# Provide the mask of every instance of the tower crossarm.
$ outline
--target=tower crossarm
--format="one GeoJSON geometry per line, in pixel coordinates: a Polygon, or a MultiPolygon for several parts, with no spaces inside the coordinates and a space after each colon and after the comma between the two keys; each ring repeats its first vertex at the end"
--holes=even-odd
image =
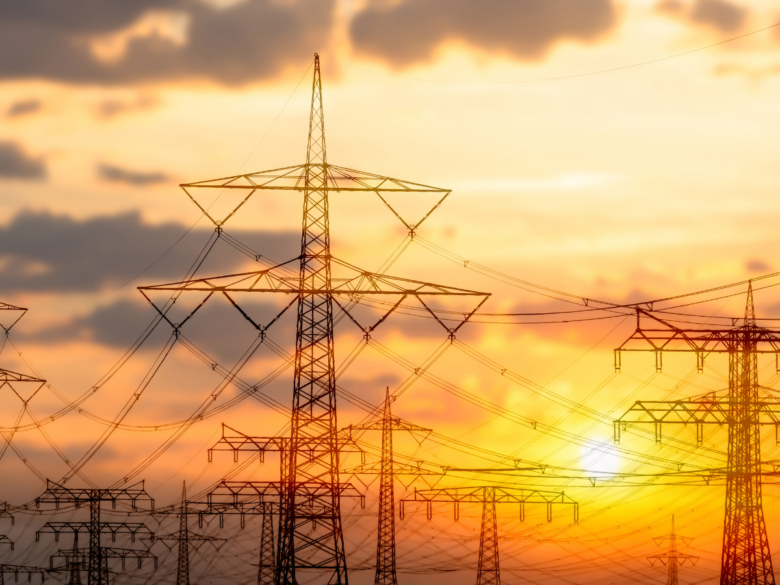
{"type": "Polygon", "coordinates": [[[680,328],[643,309],[636,307],[636,329],[615,351],[615,369],[618,373],[621,368],[621,353],[626,352],[656,352],[656,371],[662,371],[662,356],[663,352],[684,353],[695,353],[697,357],[697,368],[702,372],[705,356],[714,353],[732,354],[742,349],[745,339],[744,327],[749,327],[749,335],[753,353],[762,354],[771,354],[780,355],[780,330],[759,327],[754,324],[728,328],[692,329],[680,328]]]}
{"type": "Polygon", "coordinates": [[[33,574],[40,574],[42,583],[44,581],[45,575],[45,570],[38,567],[9,564],[0,564],[0,573],[7,574],[13,574],[16,582],[20,573],[27,575],[29,581],[31,581],[33,574]]]}
{"type": "MultiPolygon", "coordinates": [[[[243,451],[252,452],[261,452],[261,458],[265,452],[278,452],[283,453],[290,450],[290,438],[281,436],[273,437],[260,437],[247,435],[227,425],[223,424],[222,436],[213,447],[208,450],[208,461],[212,461],[214,451],[223,451],[234,452],[234,461],[238,461],[238,454],[243,451]]],[[[328,436],[299,438],[297,451],[301,453],[330,452],[332,445],[328,436]]],[[[340,436],[337,441],[337,447],[340,452],[363,453],[357,442],[349,436],[340,436]]]]}
{"type": "Polygon", "coordinates": [[[116,507],[116,502],[130,502],[132,508],[137,509],[139,502],[148,502],[151,509],[154,509],[154,499],[144,490],[144,480],[125,488],[110,488],[106,489],[96,488],[70,488],[47,479],[47,488],[42,495],[35,499],[36,508],[43,504],[54,504],[55,508],[59,508],[62,503],[73,503],[78,507],[96,502],[112,502],[112,507],[116,507]]]}
{"type": "MultiPolygon", "coordinates": [[[[132,543],[139,536],[146,538],[154,538],[154,534],[146,525],[141,523],[107,522],[100,522],[100,535],[111,535],[112,542],[116,541],[116,535],[129,535],[132,543]]],[[[87,534],[91,532],[91,522],[47,522],[43,527],[36,532],[36,542],[39,542],[41,534],[53,534],[55,538],[55,542],[58,542],[61,534],[64,533],[70,534],[81,533],[87,534]]]]}
{"type": "Polygon", "coordinates": [[[675,424],[686,426],[695,426],[698,445],[703,442],[703,425],[716,425],[720,427],[739,424],[740,417],[739,413],[743,412],[746,406],[756,415],[753,424],[762,425],[773,425],[776,429],[776,437],[780,443],[780,401],[767,400],[744,403],[726,398],[707,395],[701,398],[669,401],[637,401],[618,419],[613,422],[613,438],[616,443],[620,443],[621,433],[630,424],[654,424],[656,444],[661,442],[661,425],[675,424]]]}
{"type": "MultiPolygon", "coordinates": [[[[430,470],[423,467],[423,461],[416,461],[410,464],[392,461],[392,476],[405,475],[434,475],[439,476],[447,474],[442,470],[430,470]]],[[[363,474],[369,475],[382,474],[382,460],[347,468],[342,470],[342,473],[358,475],[363,474]]]]}
{"type": "Polygon", "coordinates": [[[483,505],[488,498],[498,504],[519,504],[521,512],[521,519],[524,518],[524,505],[529,504],[541,504],[546,506],[548,522],[552,520],[552,505],[569,505],[573,507],[575,523],[579,518],[579,504],[562,492],[529,489],[486,486],[476,487],[447,488],[420,490],[416,489],[410,498],[401,499],[401,518],[404,518],[405,504],[410,502],[425,503],[428,518],[432,518],[432,503],[451,502],[454,506],[454,519],[459,520],[459,504],[479,503],[483,505]]]}
{"type": "Polygon", "coordinates": [[[648,556],[647,558],[653,566],[658,561],[660,561],[662,565],[666,566],[671,560],[676,560],[678,565],[683,565],[686,561],[694,566],[700,557],[679,552],[680,551],[672,552],[668,551],[657,555],[648,556]]]}

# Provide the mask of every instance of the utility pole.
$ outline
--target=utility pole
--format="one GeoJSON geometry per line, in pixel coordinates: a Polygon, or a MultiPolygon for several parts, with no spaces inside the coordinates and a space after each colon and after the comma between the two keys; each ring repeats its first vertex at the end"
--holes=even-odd
{"type": "Polygon", "coordinates": [[[72,567],[73,562],[80,562],[79,558],[82,554],[87,557],[88,585],[108,585],[108,561],[112,559],[120,559],[124,568],[127,559],[136,559],[140,568],[143,559],[153,559],[156,568],[158,559],[147,550],[124,549],[102,546],[101,535],[110,534],[113,542],[117,535],[129,535],[133,543],[138,536],[150,538],[153,534],[143,523],[105,522],[101,520],[101,503],[110,501],[115,508],[117,502],[129,502],[133,510],[137,510],[138,501],[148,501],[153,511],[154,501],[144,489],[143,482],[124,488],[107,489],[93,488],[69,488],[47,479],[47,490],[34,501],[39,508],[42,503],[53,504],[56,510],[63,503],[73,504],[77,508],[88,505],[91,519],[87,522],[47,522],[36,534],[36,542],[42,534],[53,534],[57,542],[61,533],[73,533],[75,542],[77,533],[83,532],[89,535],[89,549],[61,549],[51,559],[52,565],[55,558],[63,558],[66,562],[66,567],[72,567]]]}
{"type": "Polygon", "coordinates": [[[482,516],[477,581],[477,585],[500,585],[500,574],[498,540],[498,527],[496,511],[496,504],[519,504],[520,521],[525,521],[525,504],[542,504],[546,506],[547,521],[552,522],[552,505],[573,505],[575,523],[579,521],[579,507],[577,503],[562,492],[545,491],[520,488],[511,488],[491,486],[468,488],[448,488],[424,490],[416,490],[411,498],[401,499],[401,518],[404,518],[404,505],[409,502],[424,502],[426,506],[426,516],[429,521],[432,517],[432,503],[447,502],[453,503],[455,521],[459,520],[460,503],[482,503],[482,516]]]}
{"type": "Polygon", "coordinates": [[[189,530],[187,519],[189,514],[200,513],[199,509],[190,509],[186,491],[186,482],[183,482],[181,503],[177,511],[180,521],[179,531],[164,535],[153,535],[150,539],[153,543],[158,541],[163,543],[171,550],[173,546],[178,546],[177,581],[177,585],[190,585],[189,572],[189,546],[193,545],[197,550],[205,543],[210,543],[218,550],[216,542],[225,540],[213,537],[200,535],[189,530]]]}
{"type": "MultiPolygon", "coordinates": [[[[375,585],[397,585],[395,535],[395,517],[394,476],[402,474],[420,475],[433,473],[414,466],[395,462],[393,456],[393,431],[402,431],[423,433],[427,436],[432,431],[405,421],[393,416],[391,410],[391,396],[387,388],[382,417],[378,420],[360,425],[351,425],[345,429],[351,438],[353,432],[380,430],[382,434],[382,449],[381,453],[379,502],[375,585]]],[[[376,473],[375,468],[363,465],[349,471],[354,474],[376,473]]]]}
{"type": "Polygon", "coordinates": [[[367,272],[330,255],[329,194],[340,191],[375,193],[408,230],[411,237],[451,191],[328,164],[319,55],[315,55],[306,162],[301,165],[181,185],[190,198],[214,224],[219,235],[225,222],[256,192],[266,190],[297,191],[303,193],[303,217],[300,255],[295,259],[299,267],[297,283],[280,272],[290,261],[259,272],[198,279],[138,288],[176,332],[198,309],[182,320],[174,323],[165,315],[171,306],[164,303],[159,308],[148,294],[193,291],[207,294],[200,308],[211,296],[223,294],[259,333],[261,343],[270,327],[297,301],[297,317],[289,459],[279,499],[279,525],[275,585],[296,585],[296,569],[326,573],[328,585],[348,585],[348,577],[342,530],[340,502],[339,461],[333,322],[334,309],[342,310],[367,338],[405,300],[418,300],[421,309],[431,314],[451,339],[487,299],[489,294],[367,272]],[[229,295],[249,292],[292,295],[292,301],[266,325],[255,322],[229,295]],[[215,219],[193,194],[199,189],[246,190],[247,196],[225,218],[215,219]],[[403,218],[384,197],[387,193],[434,194],[439,201],[421,218],[413,222],[403,218]],[[399,299],[374,323],[361,323],[360,318],[350,312],[350,302],[373,295],[385,301],[391,296],[399,299]],[[477,306],[454,317],[452,312],[437,314],[436,308],[422,300],[425,296],[434,299],[443,296],[477,300],[477,306]],[[318,512],[314,517],[310,512],[311,484],[317,484],[318,512]],[[314,441],[326,447],[320,450],[306,449],[314,441]],[[334,281],[331,271],[335,268],[345,275],[334,281]]]}
{"type": "Polygon", "coordinates": [[[728,432],[728,457],[726,469],[726,500],[721,562],[720,585],[774,585],[775,581],[763,510],[760,429],[761,425],[780,425],[780,401],[763,393],[758,382],[757,354],[780,354],[780,331],[757,326],[752,287],[749,283],[745,311],[741,326],[736,326],[737,318],[730,328],[681,329],[636,306],[637,329],[615,352],[615,368],[620,372],[622,351],[654,351],[656,358],[656,371],[661,372],[663,352],[696,353],[698,371],[703,371],[705,357],[712,353],[726,353],[729,357],[729,386],[726,398],[713,394],[697,399],[661,402],[638,402],[622,417],[615,422],[615,441],[620,441],[620,432],[630,424],[650,423],[654,425],[656,442],[661,442],[661,429],[664,424],[690,424],[696,428],[697,443],[702,444],[705,425],[727,426],[728,432]],[[643,321],[650,321],[650,327],[643,326],[643,321]]]}
{"type": "Polygon", "coordinates": [[[678,538],[684,545],[688,545],[692,539],[687,537],[683,537],[676,534],[675,527],[674,514],[672,517],[672,528],[671,535],[653,539],[657,546],[661,546],[665,540],[669,540],[669,548],[665,553],[649,556],[648,559],[653,566],[657,560],[667,567],[667,585],[679,585],[678,574],[678,567],[684,565],[686,561],[693,565],[698,561],[699,557],[678,552],[678,538]]]}

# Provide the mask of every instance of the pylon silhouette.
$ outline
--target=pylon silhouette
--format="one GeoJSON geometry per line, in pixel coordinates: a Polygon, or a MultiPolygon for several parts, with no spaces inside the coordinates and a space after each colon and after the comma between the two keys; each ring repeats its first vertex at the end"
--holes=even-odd
{"type": "MultiPolygon", "coordinates": [[[[178,531],[170,534],[162,535],[154,535],[151,540],[155,542],[160,541],[170,549],[178,545],[177,568],[177,585],[190,585],[189,570],[189,549],[192,544],[198,549],[206,542],[212,544],[215,548],[219,548],[216,543],[225,539],[197,534],[189,530],[188,519],[189,514],[202,514],[202,510],[198,508],[190,508],[187,498],[186,484],[183,480],[181,504],[176,512],[179,516],[180,524],[178,531]]],[[[161,514],[166,515],[170,512],[163,510],[161,514]]]]}
{"type": "Polygon", "coordinates": [[[481,523],[479,555],[477,579],[477,585],[500,585],[500,572],[498,542],[498,531],[496,513],[495,488],[488,486],[485,490],[485,497],[483,503],[482,519],[481,523]]]}
{"type": "Polygon", "coordinates": [[[432,504],[436,502],[453,502],[454,520],[459,520],[460,503],[479,503],[483,505],[477,578],[477,585],[500,584],[500,572],[498,546],[498,531],[496,511],[496,504],[519,504],[520,520],[525,521],[525,504],[545,504],[548,522],[552,522],[552,506],[561,504],[573,506],[574,521],[578,523],[579,515],[578,503],[561,492],[546,491],[521,488],[511,488],[491,486],[468,488],[446,488],[423,490],[415,490],[412,498],[401,499],[401,518],[404,519],[404,504],[408,502],[426,502],[426,518],[432,519],[432,504]]]}
{"type": "Polygon", "coordinates": [[[679,566],[683,566],[686,562],[695,565],[699,557],[678,552],[678,538],[685,546],[689,543],[691,539],[686,537],[682,537],[676,534],[674,516],[673,514],[671,534],[667,536],[653,539],[659,547],[664,541],[669,540],[669,549],[664,553],[647,557],[653,566],[657,560],[667,567],[667,585],[679,585],[679,566]]]}
{"type": "Polygon", "coordinates": [[[620,356],[622,351],[653,351],[656,355],[656,371],[661,372],[663,351],[696,352],[699,372],[704,368],[704,356],[710,353],[727,353],[729,358],[729,382],[728,395],[725,400],[712,394],[699,399],[663,402],[638,402],[615,423],[615,440],[619,441],[621,429],[630,423],[652,423],[655,427],[656,442],[661,442],[661,424],[690,424],[697,429],[697,442],[702,443],[704,424],[728,427],[728,456],[726,474],[726,494],[720,585],[774,585],[775,581],[763,510],[762,498],[760,425],[775,425],[780,409],[780,403],[775,397],[763,397],[758,381],[757,353],[779,354],[780,331],[758,326],[756,322],[752,283],[749,283],[743,323],[740,327],[716,329],[680,329],[637,307],[637,330],[615,352],[615,369],[620,372],[620,356]],[[674,339],[686,342],[683,347],[668,348],[674,339]],[[653,326],[643,328],[641,317],[652,319],[653,326]]]}
{"type": "MultiPolygon", "coordinates": [[[[416,432],[430,434],[431,430],[413,424],[392,416],[390,391],[387,387],[381,419],[360,425],[351,425],[345,429],[351,441],[353,432],[381,430],[382,446],[379,470],[380,482],[376,562],[375,585],[397,585],[396,563],[394,477],[401,474],[420,475],[433,475],[433,473],[421,468],[395,462],[393,447],[393,431],[416,432]]],[[[378,470],[373,466],[362,465],[348,471],[354,474],[375,474],[378,470]]]]}
{"type": "Polygon", "coordinates": [[[279,521],[274,582],[278,585],[296,585],[296,568],[330,573],[328,585],[347,585],[347,571],[339,502],[351,486],[340,485],[333,323],[334,302],[368,338],[404,300],[416,300],[452,338],[488,298],[489,294],[367,272],[330,255],[329,193],[344,191],[376,194],[409,231],[411,237],[451,191],[328,164],[319,55],[315,55],[306,164],[180,185],[215,226],[219,238],[224,224],[256,191],[267,190],[303,191],[303,223],[297,283],[284,272],[289,261],[258,272],[188,280],[180,282],[138,288],[176,332],[198,309],[175,323],[168,318],[170,291],[191,291],[208,293],[198,308],[219,290],[260,334],[258,344],[264,342],[267,331],[292,305],[297,303],[296,345],[289,450],[281,452],[284,472],[274,487],[279,490],[279,521]],[[242,294],[253,292],[293,295],[292,300],[265,327],[251,318],[230,296],[233,292],[242,294]],[[242,189],[250,191],[228,215],[217,220],[190,192],[197,189],[242,189]],[[382,195],[389,192],[434,194],[440,200],[415,223],[403,218],[382,195]],[[352,299],[380,295],[385,301],[392,295],[398,299],[374,324],[364,324],[351,310],[352,299]],[[453,322],[451,310],[444,321],[423,297],[441,298],[444,294],[477,304],[453,322]],[[165,300],[160,308],[148,295],[165,292],[165,300]],[[331,266],[335,266],[349,277],[331,279],[331,266]]]}
{"type": "Polygon", "coordinates": [[[275,562],[274,551],[273,517],[270,504],[262,515],[262,520],[260,554],[258,570],[258,577],[257,581],[258,585],[273,585],[274,579],[275,562]]]}

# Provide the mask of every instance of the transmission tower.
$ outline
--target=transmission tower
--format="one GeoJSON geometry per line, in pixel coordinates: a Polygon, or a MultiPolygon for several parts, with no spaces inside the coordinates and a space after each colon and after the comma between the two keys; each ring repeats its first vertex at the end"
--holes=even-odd
{"type": "MultiPolygon", "coordinates": [[[[224,223],[256,192],[264,190],[298,191],[303,193],[303,222],[300,255],[295,259],[299,267],[297,283],[279,273],[286,263],[258,272],[192,280],[164,285],[139,287],[142,293],[175,331],[197,311],[176,324],[167,318],[167,306],[158,307],[148,294],[197,291],[208,296],[223,293],[264,339],[267,331],[296,300],[297,317],[289,459],[285,475],[281,479],[278,540],[275,580],[276,585],[296,585],[296,569],[329,572],[328,585],[346,585],[348,581],[341,520],[340,497],[345,491],[339,483],[339,460],[333,325],[334,305],[348,316],[367,338],[405,299],[419,301],[420,308],[431,314],[452,339],[460,328],[487,299],[489,294],[387,276],[366,271],[333,257],[330,252],[329,193],[342,191],[375,193],[412,234],[451,191],[328,164],[327,159],[321,77],[319,57],[315,54],[306,163],[291,167],[181,185],[190,198],[215,225],[219,235],[224,223]],[[293,295],[293,301],[266,325],[258,324],[229,295],[233,293],[255,292],[293,295]],[[193,194],[197,189],[246,190],[248,194],[233,211],[222,219],[215,219],[193,194]],[[415,223],[403,218],[382,195],[393,192],[408,194],[432,193],[440,200],[415,223]],[[478,303],[451,326],[440,319],[433,308],[421,300],[427,296],[438,298],[446,296],[476,299],[478,303]],[[386,300],[390,294],[398,299],[375,324],[362,324],[347,305],[371,294],[386,300]],[[310,503],[311,493],[316,493],[319,503],[316,516],[311,513],[310,503]],[[334,282],[331,276],[334,267],[346,274],[334,282]],[[313,441],[325,446],[320,450],[306,449],[313,441]]],[[[445,317],[452,323],[453,315],[449,312],[445,317]]]]}
{"type": "MultiPolygon", "coordinates": [[[[394,477],[401,474],[419,475],[424,474],[433,474],[433,472],[427,472],[419,467],[395,462],[393,455],[393,431],[402,431],[430,434],[431,430],[407,422],[393,416],[391,410],[391,399],[388,387],[386,394],[382,416],[379,420],[360,425],[351,425],[345,429],[351,438],[353,432],[381,430],[382,434],[382,449],[379,473],[380,479],[376,566],[374,585],[397,585],[396,565],[394,477]]],[[[348,471],[354,474],[376,473],[375,467],[362,466],[348,471]]]]}
{"type": "Polygon", "coordinates": [[[764,393],[758,383],[757,355],[761,353],[780,355],[780,331],[757,326],[751,282],[748,287],[745,313],[741,325],[729,328],[703,329],[680,329],[637,306],[637,329],[615,352],[616,371],[620,371],[622,351],[654,351],[656,358],[656,371],[661,372],[663,352],[687,352],[696,354],[698,371],[703,371],[705,357],[712,353],[726,353],[729,357],[729,385],[727,397],[720,397],[712,393],[696,399],[662,402],[638,402],[615,423],[615,441],[619,441],[621,432],[628,424],[649,423],[654,424],[656,442],[661,442],[661,429],[664,424],[690,424],[696,428],[698,443],[702,443],[705,425],[727,426],[728,432],[728,456],[726,470],[726,498],[720,581],[721,585],[774,585],[775,581],[763,510],[760,429],[761,425],[779,425],[780,401],[764,393]],[[643,322],[649,320],[653,325],[644,328],[643,322]]]}
{"type": "Polygon", "coordinates": [[[147,550],[124,549],[102,546],[101,536],[109,534],[114,542],[117,535],[128,535],[133,543],[138,536],[150,538],[153,533],[142,523],[107,522],[101,521],[101,503],[110,501],[115,508],[117,502],[129,502],[135,511],[139,501],[147,501],[154,509],[154,501],[144,489],[143,482],[124,488],[107,489],[91,488],[68,488],[47,479],[47,490],[35,500],[36,508],[43,504],[53,504],[56,510],[62,503],[73,504],[77,509],[86,504],[89,508],[90,518],[89,522],[47,522],[36,534],[36,542],[42,534],[53,534],[56,542],[62,533],[73,533],[75,542],[79,532],[89,534],[89,549],[61,549],[51,557],[52,567],[56,558],[65,559],[65,566],[59,570],[73,570],[73,563],[80,563],[83,556],[87,558],[88,585],[108,585],[108,561],[112,559],[121,559],[123,569],[127,559],[137,559],[139,568],[144,559],[153,559],[156,568],[158,559],[147,550]]]}
{"type": "Polygon", "coordinates": [[[401,518],[404,519],[404,504],[408,502],[424,502],[426,506],[426,515],[429,521],[432,517],[432,504],[438,502],[452,502],[454,507],[454,520],[459,520],[460,503],[482,503],[482,516],[477,581],[477,585],[500,585],[500,574],[498,540],[498,527],[496,511],[496,504],[518,504],[521,522],[525,520],[525,504],[542,504],[546,506],[547,521],[552,522],[552,506],[561,504],[573,506],[575,523],[579,518],[579,508],[577,503],[562,492],[545,491],[517,488],[484,486],[469,488],[448,488],[425,490],[416,490],[411,498],[401,499],[401,518]]]}
{"type": "Polygon", "coordinates": [[[225,540],[197,534],[189,530],[187,521],[188,515],[200,513],[200,509],[189,508],[186,491],[186,482],[183,482],[181,504],[176,511],[180,521],[179,531],[164,535],[152,535],[149,539],[153,542],[161,542],[171,550],[174,546],[178,546],[177,585],[189,585],[189,548],[191,544],[197,550],[205,543],[211,543],[216,549],[220,547],[215,543],[225,540]]]}
{"type": "Polygon", "coordinates": [[[674,516],[672,516],[672,529],[670,535],[653,539],[657,546],[661,546],[664,541],[669,541],[669,548],[665,553],[649,556],[648,559],[653,566],[657,560],[667,567],[667,585],[678,585],[678,568],[687,562],[693,565],[698,561],[699,557],[682,553],[678,551],[678,540],[687,546],[692,539],[687,537],[683,537],[676,534],[674,516]]]}

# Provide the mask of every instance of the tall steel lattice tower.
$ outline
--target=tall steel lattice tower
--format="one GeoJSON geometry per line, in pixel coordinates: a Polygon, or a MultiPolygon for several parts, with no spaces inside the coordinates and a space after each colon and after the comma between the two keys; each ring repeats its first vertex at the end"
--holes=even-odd
{"type": "Polygon", "coordinates": [[[741,351],[729,352],[729,388],[732,422],[728,438],[728,470],[724,527],[721,585],[759,584],[775,584],[762,503],[760,431],[758,412],[755,406],[759,400],[757,357],[757,329],[751,282],[748,293],[743,327],[736,332],[741,351]]]}
{"type": "MultiPolygon", "coordinates": [[[[446,198],[450,190],[327,164],[319,57],[315,54],[307,154],[306,164],[180,185],[192,200],[215,225],[217,237],[221,237],[224,223],[255,193],[267,190],[302,192],[304,197],[302,231],[298,278],[289,278],[283,270],[290,262],[257,271],[138,288],[176,332],[195,312],[175,323],[167,315],[171,304],[157,305],[148,294],[192,292],[207,293],[199,307],[214,295],[223,295],[259,333],[256,346],[264,342],[268,329],[297,302],[296,349],[294,357],[293,399],[289,437],[245,437],[252,449],[282,451],[280,482],[268,482],[262,489],[278,498],[279,523],[274,582],[278,585],[296,585],[296,569],[328,574],[328,585],[347,585],[348,581],[341,520],[340,497],[351,497],[354,487],[339,482],[339,451],[345,447],[338,442],[333,325],[334,303],[367,339],[403,301],[418,301],[421,309],[432,315],[451,340],[486,300],[490,294],[368,272],[331,256],[328,199],[330,192],[370,193],[376,195],[406,227],[410,237],[446,198]],[[257,322],[229,295],[251,293],[294,295],[292,300],[266,325],[257,322]],[[227,216],[218,219],[192,193],[199,190],[244,190],[247,194],[227,216]],[[439,200],[421,217],[413,222],[403,218],[382,194],[433,195],[439,200]],[[362,317],[351,312],[352,301],[375,295],[398,298],[374,324],[362,323],[362,317]],[[461,312],[462,320],[443,322],[430,305],[422,300],[426,296],[441,299],[445,296],[476,303],[473,309],[461,312]],[[340,271],[335,282],[331,277],[332,265],[340,271]]],[[[242,482],[253,489],[260,489],[258,482],[242,482]]],[[[230,437],[222,439],[232,450],[230,437]]]]}
{"type": "Polygon", "coordinates": [[[654,351],[656,355],[656,371],[661,372],[663,352],[696,352],[699,372],[703,370],[705,356],[711,353],[727,353],[729,361],[729,386],[727,396],[721,397],[715,393],[694,399],[659,402],[642,401],[637,403],[615,423],[615,440],[619,441],[620,431],[629,424],[654,423],[656,442],[661,443],[661,425],[666,424],[681,424],[696,427],[697,443],[702,443],[705,424],[728,428],[728,457],[725,474],[726,494],[720,585],[774,585],[775,581],[763,510],[760,429],[761,425],[775,425],[780,411],[780,401],[762,390],[758,382],[757,358],[759,353],[780,354],[780,331],[757,326],[751,282],[748,288],[743,324],[737,327],[713,329],[680,329],[637,306],[637,328],[634,334],[616,350],[616,370],[620,372],[620,353],[626,351],[654,351]],[[641,317],[654,323],[648,327],[643,326],[641,317]],[[682,346],[672,345],[682,341],[682,346]]]}
{"type": "Polygon", "coordinates": [[[306,292],[331,290],[331,266],[327,177],[327,163],[319,56],[315,55],[306,168],[299,280],[300,295],[298,304],[294,374],[293,403],[291,418],[291,447],[288,477],[282,479],[292,488],[285,490],[280,499],[279,541],[275,580],[278,585],[295,585],[295,556],[303,548],[316,548],[318,568],[333,569],[329,584],[347,584],[347,572],[338,493],[333,489],[324,514],[320,509],[316,519],[319,536],[313,539],[310,534],[311,524],[305,516],[305,508],[296,505],[295,482],[314,481],[337,485],[339,481],[339,454],[337,442],[337,428],[332,296],[326,293],[306,292]],[[327,449],[311,453],[299,448],[299,444],[308,439],[316,439],[328,445],[327,449]]]}
{"type": "Polygon", "coordinates": [[[483,506],[480,539],[477,585],[500,585],[500,573],[498,539],[498,531],[496,513],[495,488],[486,486],[483,506]]]}
{"type": "Polygon", "coordinates": [[[682,542],[686,546],[692,539],[687,537],[683,537],[676,534],[674,516],[672,516],[672,529],[670,535],[654,539],[656,545],[661,546],[665,540],[669,542],[669,547],[667,551],[657,555],[649,556],[648,559],[653,566],[657,560],[667,567],[667,585],[679,585],[679,567],[683,565],[687,562],[694,565],[698,562],[699,557],[682,553],[678,551],[678,542],[682,542]]]}

